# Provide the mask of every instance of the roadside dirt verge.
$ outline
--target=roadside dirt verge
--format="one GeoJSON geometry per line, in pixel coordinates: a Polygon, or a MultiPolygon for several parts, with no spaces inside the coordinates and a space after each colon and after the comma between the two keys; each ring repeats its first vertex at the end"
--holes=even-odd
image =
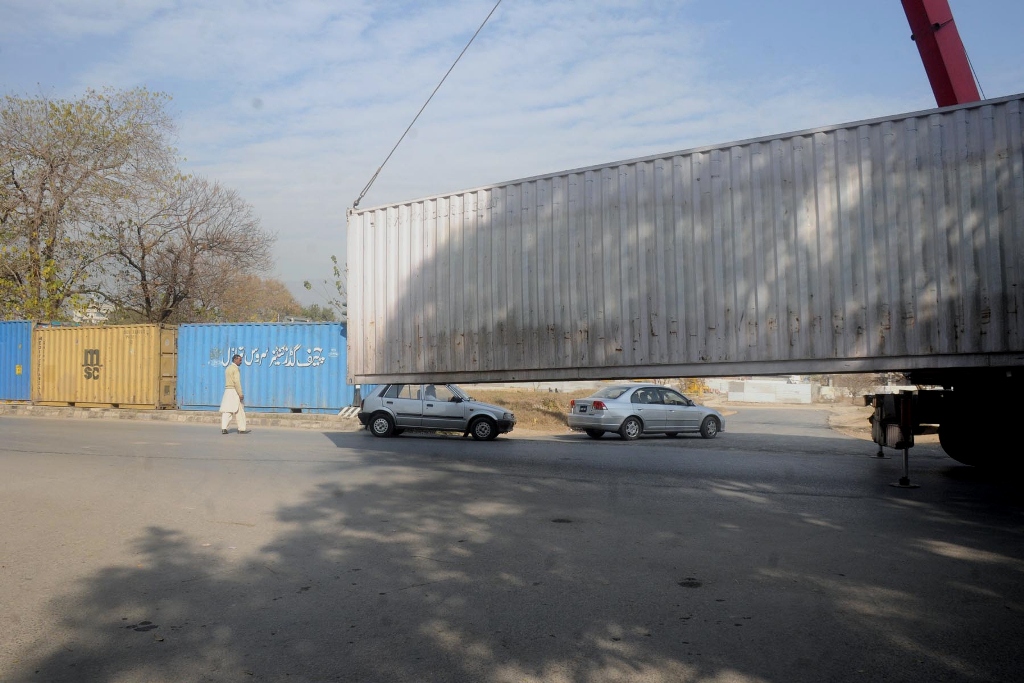
{"type": "MultiPolygon", "coordinates": [[[[830,405],[829,425],[833,430],[851,437],[871,441],[871,425],[869,418],[873,412],[873,408],[869,407],[848,405],[830,405]]],[[[939,444],[938,434],[922,434],[913,436],[916,444],[939,444]]]]}
{"type": "Polygon", "coordinates": [[[871,441],[871,423],[868,421],[874,410],[870,407],[847,405],[832,405],[828,407],[830,411],[828,422],[831,429],[850,437],[871,441]]]}

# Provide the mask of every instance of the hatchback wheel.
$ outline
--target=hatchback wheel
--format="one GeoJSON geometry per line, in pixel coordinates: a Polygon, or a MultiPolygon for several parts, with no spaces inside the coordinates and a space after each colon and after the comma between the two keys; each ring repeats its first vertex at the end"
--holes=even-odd
{"type": "Polygon", "coordinates": [[[595,439],[599,439],[604,435],[604,430],[592,429],[585,430],[587,435],[591,438],[595,439]]]}
{"type": "Polygon", "coordinates": [[[391,417],[385,413],[378,413],[372,417],[370,425],[373,435],[379,437],[388,437],[393,435],[395,431],[394,423],[391,417]]]}
{"type": "Polygon", "coordinates": [[[629,417],[624,421],[619,430],[619,434],[623,440],[634,440],[638,438],[642,431],[642,425],[639,419],[635,417],[629,417]]]}
{"type": "Polygon", "coordinates": [[[710,416],[704,419],[700,428],[700,433],[703,438],[708,439],[714,438],[718,434],[719,426],[717,421],[714,417],[710,416]]]}
{"type": "Polygon", "coordinates": [[[482,417],[476,420],[472,425],[470,430],[472,437],[476,440],[492,440],[496,438],[498,434],[496,424],[490,418],[482,417]]]}

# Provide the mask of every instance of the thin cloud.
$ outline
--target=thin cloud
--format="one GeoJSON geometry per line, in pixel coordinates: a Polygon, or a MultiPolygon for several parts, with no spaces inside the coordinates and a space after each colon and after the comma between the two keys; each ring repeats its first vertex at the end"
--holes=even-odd
{"type": "MultiPolygon", "coordinates": [[[[289,282],[331,273],[327,254],[343,254],[345,211],[493,5],[493,0],[411,2],[266,2],[177,0],[141,2],[114,0],[88,2],[9,0],[5,5],[8,51],[45,42],[55,71],[35,81],[73,97],[86,87],[143,85],[172,93],[179,126],[177,145],[188,169],[232,186],[254,204],[266,228],[278,232],[277,273],[289,282]]],[[[368,206],[639,156],[930,107],[926,83],[909,93],[894,88],[854,92],[838,79],[835,55],[808,56],[803,66],[773,75],[724,60],[720,47],[757,39],[757,30],[727,7],[712,11],[704,4],[668,0],[571,2],[506,0],[448,79],[361,204],[368,206]]],[[[925,78],[912,47],[898,46],[907,63],[883,65],[887,82],[918,82],[925,78]]],[[[1000,70],[997,82],[1011,89],[1020,67],[1000,70]]],[[[866,34],[859,59],[871,59],[870,34],[866,34]]]]}

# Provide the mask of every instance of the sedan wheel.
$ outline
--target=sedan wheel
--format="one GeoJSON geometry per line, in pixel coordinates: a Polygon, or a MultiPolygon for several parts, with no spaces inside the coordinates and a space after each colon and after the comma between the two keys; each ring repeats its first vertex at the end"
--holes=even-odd
{"type": "Polygon", "coordinates": [[[480,418],[475,421],[471,427],[471,431],[472,437],[476,440],[494,440],[498,435],[496,426],[494,422],[488,418],[480,418]]]}
{"type": "Polygon", "coordinates": [[[603,436],[604,432],[603,430],[593,429],[584,430],[588,436],[594,439],[599,439],[603,436]]]}
{"type": "Polygon", "coordinates": [[[713,417],[710,416],[705,418],[701,425],[700,430],[701,436],[706,439],[714,438],[717,435],[719,427],[717,420],[713,417]]]}
{"type": "Polygon", "coordinates": [[[375,437],[388,437],[393,435],[395,431],[394,423],[391,417],[383,413],[373,416],[371,423],[371,431],[375,437]]]}
{"type": "Polygon", "coordinates": [[[619,434],[623,440],[634,440],[638,438],[642,431],[642,425],[639,419],[635,417],[629,417],[624,421],[619,430],[619,434]]]}

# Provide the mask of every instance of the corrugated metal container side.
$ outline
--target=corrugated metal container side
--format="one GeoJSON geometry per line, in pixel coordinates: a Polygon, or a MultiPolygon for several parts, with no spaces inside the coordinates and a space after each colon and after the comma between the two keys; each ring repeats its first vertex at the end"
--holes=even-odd
{"type": "Polygon", "coordinates": [[[662,155],[515,181],[458,193],[351,212],[348,224],[350,381],[382,382],[440,378],[469,381],[842,372],[1024,364],[1024,157],[1022,150],[1022,95],[995,100],[662,155]]]}
{"type": "Polygon", "coordinates": [[[172,327],[154,324],[135,325],[62,327],[36,327],[33,333],[32,372],[32,401],[41,405],[74,405],[80,407],[110,407],[156,409],[174,408],[176,361],[176,330],[172,327]]]}
{"type": "Polygon", "coordinates": [[[353,402],[353,387],[346,383],[346,343],[345,326],[339,323],[241,323],[237,324],[187,324],[179,327],[178,386],[178,406],[187,410],[217,410],[224,392],[224,370],[235,353],[242,355],[241,377],[246,411],[336,413],[353,402]]]}
{"type": "Polygon", "coordinates": [[[32,323],[28,321],[0,321],[0,402],[27,402],[31,399],[30,380],[32,323]]]}

